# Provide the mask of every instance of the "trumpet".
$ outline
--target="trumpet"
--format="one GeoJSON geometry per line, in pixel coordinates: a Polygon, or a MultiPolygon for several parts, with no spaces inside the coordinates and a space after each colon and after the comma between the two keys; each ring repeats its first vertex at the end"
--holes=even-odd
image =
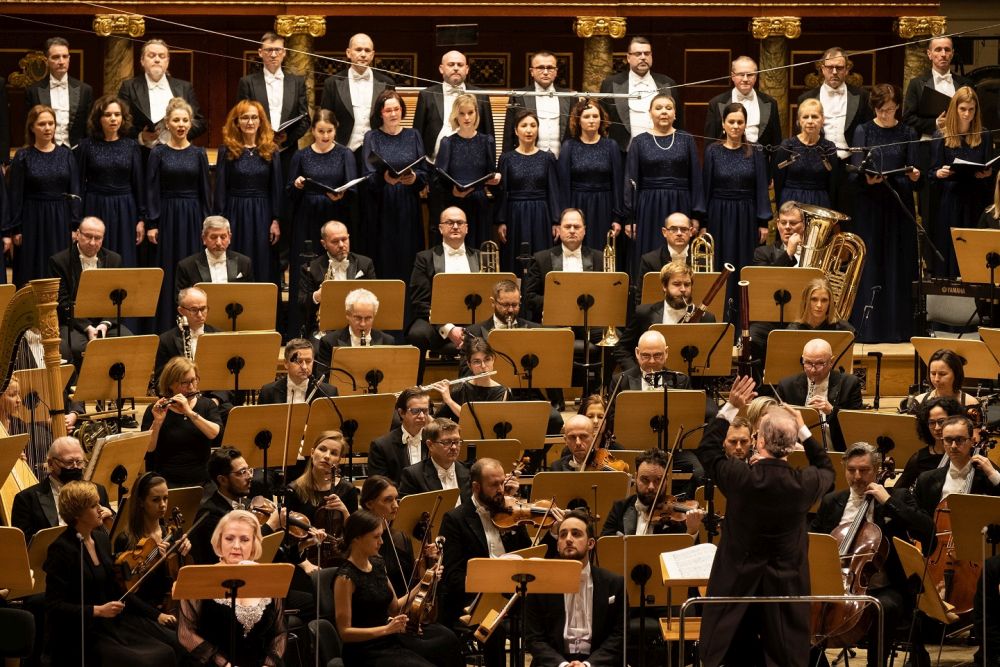
{"type": "Polygon", "coordinates": [[[498,273],[500,260],[499,255],[499,246],[493,241],[486,241],[480,245],[480,273],[498,273]]]}
{"type": "MultiPolygon", "coordinates": [[[[606,236],[606,245],[603,252],[603,272],[615,272],[616,266],[616,251],[614,245],[614,233],[609,230],[606,236]]],[[[605,328],[604,335],[597,345],[603,347],[614,347],[619,343],[620,339],[616,327],[610,325],[605,328]]]]}
{"type": "Polygon", "coordinates": [[[714,239],[711,234],[706,231],[691,241],[691,262],[692,268],[695,273],[709,273],[714,272],[714,239]]]}

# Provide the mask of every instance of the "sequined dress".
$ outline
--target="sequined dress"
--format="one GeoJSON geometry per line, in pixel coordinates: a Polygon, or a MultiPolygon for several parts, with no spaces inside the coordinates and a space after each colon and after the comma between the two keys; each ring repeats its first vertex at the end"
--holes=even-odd
{"type": "MultiPolygon", "coordinates": [[[[469,183],[485,175],[496,171],[496,145],[493,137],[477,132],[472,138],[467,139],[455,134],[443,138],[436,158],[436,166],[461,183],[469,183]]],[[[444,207],[457,206],[465,212],[468,223],[468,234],[465,241],[466,247],[478,249],[483,242],[492,238],[492,210],[493,200],[487,197],[487,187],[482,184],[475,187],[471,193],[464,197],[455,197],[452,190],[453,184],[442,176],[437,175],[436,181],[443,194],[444,207]]]]}
{"type": "Polygon", "coordinates": [[[621,152],[616,142],[602,136],[595,144],[588,144],[576,139],[569,139],[562,144],[558,161],[561,202],[564,207],[578,208],[583,212],[586,226],[586,244],[599,249],[605,246],[607,234],[613,222],[623,223],[625,218],[623,210],[622,190],[623,184],[623,168],[621,152]]]}
{"type": "Polygon", "coordinates": [[[821,139],[814,145],[806,145],[795,135],[783,141],[774,156],[772,170],[776,203],[778,207],[787,201],[791,201],[831,208],[831,202],[837,200],[832,188],[837,181],[837,174],[842,167],[835,145],[829,140],[821,139]]]}
{"type": "Polygon", "coordinates": [[[94,216],[102,220],[106,226],[103,247],[121,254],[124,267],[137,267],[136,224],[146,218],[144,178],[141,150],[137,142],[130,138],[122,138],[111,142],[84,137],[77,149],[83,206],[83,216],[94,216]]]}
{"type": "Polygon", "coordinates": [[[521,243],[528,242],[530,254],[553,246],[552,226],[558,224],[560,210],[556,158],[548,151],[538,150],[529,156],[512,149],[501,156],[498,166],[501,177],[501,196],[497,207],[496,222],[507,226],[507,240],[502,249],[502,262],[504,269],[520,274],[520,266],[515,257],[521,253],[521,243]]]}

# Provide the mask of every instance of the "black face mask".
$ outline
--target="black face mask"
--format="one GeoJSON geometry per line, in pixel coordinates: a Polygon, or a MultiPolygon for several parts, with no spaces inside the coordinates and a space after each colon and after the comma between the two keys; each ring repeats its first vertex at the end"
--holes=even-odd
{"type": "Polygon", "coordinates": [[[58,476],[60,481],[64,484],[73,481],[82,481],[84,473],[84,468],[62,468],[58,476]]]}

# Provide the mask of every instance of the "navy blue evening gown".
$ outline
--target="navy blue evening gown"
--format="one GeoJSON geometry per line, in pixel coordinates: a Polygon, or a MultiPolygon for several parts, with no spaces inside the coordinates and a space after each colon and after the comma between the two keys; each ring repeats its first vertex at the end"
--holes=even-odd
{"type": "Polygon", "coordinates": [[[82,140],[77,149],[84,217],[93,216],[100,218],[106,224],[104,247],[121,255],[124,267],[137,267],[136,224],[145,219],[144,180],[141,148],[133,138],[123,138],[110,142],[87,137],[82,140]]]}
{"type": "Polygon", "coordinates": [[[569,139],[562,144],[558,161],[558,170],[562,205],[568,208],[577,208],[583,212],[586,228],[585,244],[597,248],[603,248],[613,222],[624,223],[623,198],[622,188],[624,183],[621,152],[617,143],[606,137],[600,137],[596,143],[588,144],[576,139],[569,139]]]}
{"type": "Polygon", "coordinates": [[[506,270],[521,274],[520,267],[516,259],[522,243],[528,243],[530,254],[552,247],[554,243],[552,237],[552,226],[558,224],[560,211],[559,200],[559,188],[555,157],[550,151],[538,150],[529,156],[512,149],[501,155],[498,168],[502,176],[500,201],[497,206],[496,223],[507,225],[507,241],[502,250],[502,262],[506,270]]]}
{"type": "MultiPolygon", "coordinates": [[[[442,138],[435,165],[460,183],[468,183],[496,171],[496,147],[494,137],[477,132],[470,140],[455,134],[442,138]]],[[[437,175],[436,186],[443,192],[442,201],[444,207],[456,206],[464,211],[468,222],[468,233],[465,242],[467,248],[478,249],[483,242],[492,239],[492,201],[487,194],[487,187],[480,183],[466,197],[455,197],[452,190],[453,184],[444,177],[437,175]]],[[[436,227],[438,220],[430,220],[430,227],[436,227]]]]}
{"type": "Polygon", "coordinates": [[[833,142],[822,138],[814,145],[810,146],[803,143],[796,135],[783,141],[774,156],[772,170],[776,204],[778,208],[788,200],[832,209],[832,202],[837,200],[833,189],[842,166],[833,142]],[[784,167],[778,166],[794,157],[794,161],[784,167]]]}

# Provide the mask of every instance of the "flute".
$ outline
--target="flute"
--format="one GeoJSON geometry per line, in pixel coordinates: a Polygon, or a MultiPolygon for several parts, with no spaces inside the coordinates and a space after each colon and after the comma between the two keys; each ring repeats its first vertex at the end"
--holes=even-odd
{"type": "MultiPolygon", "coordinates": [[[[497,371],[493,370],[470,376],[463,377],[448,381],[448,385],[452,386],[465,383],[474,380],[495,375],[497,371]]],[[[430,385],[425,385],[420,387],[421,391],[428,391],[434,387],[433,383],[430,385]]]]}

